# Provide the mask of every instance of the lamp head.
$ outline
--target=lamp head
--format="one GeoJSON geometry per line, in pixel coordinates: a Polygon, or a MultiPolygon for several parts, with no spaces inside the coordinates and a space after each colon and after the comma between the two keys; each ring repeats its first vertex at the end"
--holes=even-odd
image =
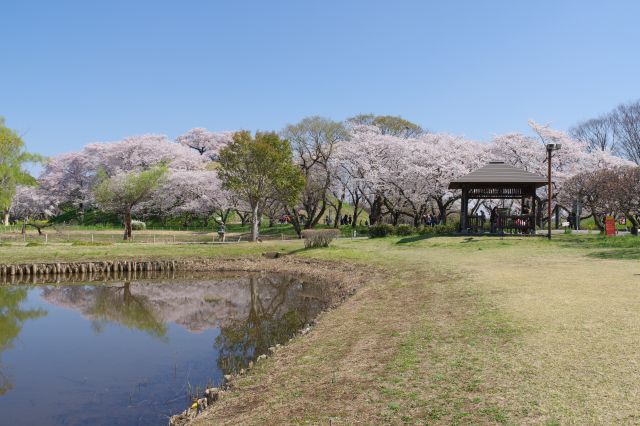
{"type": "Polygon", "coordinates": [[[546,145],[547,152],[548,151],[555,151],[560,150],[562,145],[558,143],[550,143],[546,145]]]}

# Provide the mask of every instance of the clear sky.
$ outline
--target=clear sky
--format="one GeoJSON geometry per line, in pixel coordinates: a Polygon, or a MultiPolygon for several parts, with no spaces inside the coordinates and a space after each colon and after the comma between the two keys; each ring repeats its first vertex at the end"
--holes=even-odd
{"type": "Polygon", "coordinates": [[[310,114],[342,119],[360,113],[397,114],[434,131],[446,131],[485,141],[497,132],[526,131],[529,118],[565,129],[579,120],[606,112],[617,104],[640,98],[640,1],[489,1],[402,1],[312,0],[146,1],[2,1],[0,9],[0,114],[23,135],[30,150],[48,155],[75,150],[89,142],[117,140],[128,135],[159,132],[174,137],[195,126],[218,130],[277,130],[310,114]]]}

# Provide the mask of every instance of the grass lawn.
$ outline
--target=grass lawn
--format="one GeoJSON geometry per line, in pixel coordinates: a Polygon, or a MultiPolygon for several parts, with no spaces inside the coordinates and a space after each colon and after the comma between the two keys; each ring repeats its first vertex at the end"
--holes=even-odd
{"type": "Polygon", "coordinates": [[[302,250],[300,241],[214,246],[196,245],[174,246],[123,244],[101,247],[50,246],[44,247],[0,247],[0,263],[45,259],[127,257],[252,256],[268,250],[296,251],[296,256],[348,261],[373,270],[371,281],[337,309],[323,315],[311,334],[295,339],[292,344],[239,380],[240,392],[233,392],[197,420],[198,424],[293,423],[350,424],[354,423],[507,424],[579,424],[634,423],[640,422],[640,356],[637,351],[640,341],[640,238],[628,237],[604,240],[595,236],[561,236],[550,242],[541,238],[443,237],[426,239],[390,238],[375,240],[340,240],[328,249],[302,250]]]}
{"type": "MultiPolygon", "coordinates": [[[[118,227],[76,226],[61,226],[44,228],[42,236],[32,227],[27,228],[27,232],[23,236],[20,225],[13,225],[9,227],[0,227],[0,244],[13,243],[51,244],[66,243],[88,243],[92,242],[116,244],[122,242],[124,228],[118,227]]],[[[133,230],[133,242],[158,244],[175,243],[202,243],[219,241],[218,225],[212,225],[207,228],[199,228],[185,229],[178,227],[155,228],[151,227],[145,230],[133,230]]],[[[297,234],[292,224],[275,224],[271,227],[266,224],[260,228],[260,236],[262,240],[298,239],[297,234]]],[[[245,242],[250,240],[251,226],[234,223],[226,226],[226,235],[227,241],[236,241],[240,239],[245,242]]],[[[342,236],[349,237],[356,231],[357,235],[365,235],[368,231],[368,227],[358,227],[354,229],[349,225],[342,225],[340,231],[342,236]]],[[[329,228],[325,225],[321,224],[315,228],[329,228]]]]}

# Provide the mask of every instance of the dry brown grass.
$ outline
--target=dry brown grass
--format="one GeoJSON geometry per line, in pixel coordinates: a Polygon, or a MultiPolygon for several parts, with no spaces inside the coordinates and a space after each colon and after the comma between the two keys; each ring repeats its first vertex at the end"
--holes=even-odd
{"type": "Polygon", "coordinates": [[[640,335],[639,265],[631,261],[601,260],[588,257],[589,251],[565,248],[536,240],[510,240],[484,239],[468,242],[460,238],[439,238],[399,245],[396,239],[360,242],[340,242],[337,248],[307,252],[303,256],[350,260],[363,265],[374,264],[385,269],[391,278],[375,278],[339,308],[324,315],[310,335],[300,338],[237,383],[237,390],[195,423],[200,424],[276,424],[285,423],[360,424],[392,423],[431,424],[589,424],[638,423],[638,346],[640,335]]]}

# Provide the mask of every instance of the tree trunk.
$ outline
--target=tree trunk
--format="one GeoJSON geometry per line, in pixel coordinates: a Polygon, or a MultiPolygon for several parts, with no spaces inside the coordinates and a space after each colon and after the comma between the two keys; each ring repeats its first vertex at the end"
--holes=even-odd
{"type": "Polygon", "coordinates": [[[419,227],[421,223],[422,215],[420,212],[415,212],[415,214],[413,218],[413,225],[416,229],[417,228],[419,227]]]}
{"type": "Polygon", "coordinates": [[[447,206],[442,202],[443,201],[439,198],[435,200],[438,207],[438,219],[440,224],[445,225],[446,225],[447,217],[447,206]]]}
{"type": "Polygon", "coordinates": [[[259,236],[259,227],[260,219],[258,211],[259,211],[257,202],[256,204],[252,209],[253,212],[252,217],[252,225],[251,238],[252,242],[256,242],[258,240],[259,236]]]}
{"type": "Polygon", "coordinates": [[[305,223],[305,229],[311,229],[316,226],[321,219],[323,217],[326,210],[326,206],[327,204],[325,200],[323,200],[319,211],[318,212],[314,211],[314,213],[309,215],[308,219],[305,223]]]}
{"type": "Polygon", "coordinates": [[[373,226],[373,224],[377,224],[380,220],[382,215],[382,209],[383,199],[380,195],[376,195],[374,200],[371,206],[370,217],[370,222],[373,226]]]}
{"type": "Polygon", "coordinates": [[[360,214],[360,211],[358,207],[359,207],[357,202],[355,202],[354,205],[354,207],[352,219],[352,228],[356,228],[357,224],[357,221],[360,214]]]}
{"type": "Polygon", "coordinates": [[[238,210],[236,210],[236,214],[237,214],[241,221],[241,225],[243,226],[247,224],[248,215],[247,213],[243,213],[238,210]]]}
{"type": "Polygon", "coordinates": [[[287,206],[285,206],[285,212],[291,219],[291,223],[298,237],[298,238],[302,238],[302,229],[299,218],[298,211],[295,207],[291,209],[287,206]]]}
{"type": "Polygon", "coordinates": [[[600,232],[604,232],[605,230],[605,225],[603,219],[604,218],[597,214],[593,214],[594,221],[600,232]]]}
{"type": "Polygon", "coordinates": [[[391,214],[392,220],[392,224],[395,226],[397,226],[399,221],[400,215],[400,213],[396,211],[392,211],[391,214]]]}
{"type": "Polygon", "coordinates": [[[639,224],[637,219],[636,218],[633,214],[629,212],[625,212],[625,216],[627,219],[631,224],[631,229],[630,231],[632,235],[637,236],[638,236],[638,229],[640,224],[639,224]]]}
{"type": "Polygon", "coordinates": [[[226,225],[228,219],[230,214],[231,214],[232,209],[227,209],[225,210],[221,210],[221,212],[220,216],[222,220],[222,223],[226,225]]]}
{"type": "Polygon", "coordinates": [[[4,214],[3,225],[5,226],[9,226],[9,222],[10,216],[9,211],[5,211],[4,214]]]}
{"type": "Polygon", "coordinates": [[[124,215],[124,222],[125,227],[124,240],[128,240],[131,239],[132,235],[132,223],[131,210],[129,209],[128,208],[124,215]]]}
{"type": "Polygon", "coordinates": [[[79,212],[80,220],[80,224],[84,224],[85,211],[85,207],[84,203],[81,202],[79,205],[79,212]]]}
{"type": "Polygon", "coordinates": [[[340,225],[340,220],[343,203],[343,199],[340,199],[337,206],[335,210],[334,222],[333,227],[334,229],[338,229],[340,225]]]}

